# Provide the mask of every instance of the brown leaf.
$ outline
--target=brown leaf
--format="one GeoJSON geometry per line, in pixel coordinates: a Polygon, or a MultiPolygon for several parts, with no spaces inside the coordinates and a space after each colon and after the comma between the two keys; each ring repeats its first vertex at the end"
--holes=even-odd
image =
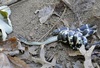
{"type": "Polygon", "coordinates": [[[13,49],[17,47],[17,38],[13,37],[11,39],[10,37],[7,41],[11,43],[12,50],[13,49]]]}
{"type": "Polygon", "coordinates": [[[30,68],[24,61],[16,57],[12,57],[8,55],[9,60],[15,65],[19,67],[20,68],[30,68]]]}
{"type": "Polygon", "coordinates": [[[10,38],[6,41],[16,42],[17,40],[17,38],[15,37],[11,37],[13,38],[10,38]]]}
{"type": "Polygon", "coordinates": [[[10,62],[9,61],[9,60],[5,54],[4,53],[0,53],[0,68],[15,68],[13,67],[12,67],[10,62]]]}
{"type": "Polygon", "coordinates": [[[5,48],[4,49],[9,51],[12,50],[16,50],[17,48],[17,43],[18,45],[17,40],[17,38],[13,37],[11,38],[7,39],[9,40],[4,41],[2,45],[3,47],[1,48],[5,48]]]}

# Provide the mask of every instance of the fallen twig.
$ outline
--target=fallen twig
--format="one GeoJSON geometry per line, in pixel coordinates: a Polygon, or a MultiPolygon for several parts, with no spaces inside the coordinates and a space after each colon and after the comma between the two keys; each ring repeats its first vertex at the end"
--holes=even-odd
{"type": "Polygon", "coordinates": [[[23,2],[27,1],[29,0],[17,0],[17,1],[7,4],[10,8],[11,7],[15,5],[23,2]]]}

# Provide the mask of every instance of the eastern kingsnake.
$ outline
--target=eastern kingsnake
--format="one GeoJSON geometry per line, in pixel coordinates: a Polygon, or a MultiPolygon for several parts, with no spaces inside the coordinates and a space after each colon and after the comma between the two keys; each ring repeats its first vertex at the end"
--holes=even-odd
{"type": "Polygon", "coordinates": [[[55,36],[51,37],[45,41],[43,42],[30,42],[25,39],[26,38],[20,37],[19,36],[19,40],[24,43],[28,45],[37,45],[48,44],[53,42],[58,41],[65,43],[68,43],[66,44],[70,45],[71,48],[75,49],[79,48],[82,44],[86,46],[88,43],[88,39],[86,38],[96,33],[97,31],[97,26],[95,25],[85,24],[76,29],[70,29],[66,27],[59,28],[54,30],[52,34],[55,36]]]}

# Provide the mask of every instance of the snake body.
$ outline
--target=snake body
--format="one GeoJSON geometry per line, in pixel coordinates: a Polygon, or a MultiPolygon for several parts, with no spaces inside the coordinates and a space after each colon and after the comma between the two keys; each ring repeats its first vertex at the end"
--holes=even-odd
{"type": "Polygon", "coordinates": [[[28,45],[38,45],[47,44],[57,41],[57,36],[55,36],[48,38],[46,41],[42,42],[32,42],[28,41],[24,38],[23,37],[19,37],[19,40],[24,43],[28,45]]]}
{"type": "Polygon", "coordinates": [[[49,38],[43,42],[30,42],[26,40],[25,39],[25,38],[20,37],[19,40],[24,43],[28,45],[37,45],[48,44],[53,42],[58,41],[65,43],[68,43],[69,44],[71,48],[76,49],[80,47],[81,45],[85,45],[85,47],[88,43],[88,41],[87,36],[88,38],[91,34],[92,35],[97,32],[97,28],[96,30],[97,27],[94,25],[85,24],[76,29],[70,29],[66,27],[64,27],[57,29],[53,31],[53,35],[56,35],[54,36],[49,38]]]}

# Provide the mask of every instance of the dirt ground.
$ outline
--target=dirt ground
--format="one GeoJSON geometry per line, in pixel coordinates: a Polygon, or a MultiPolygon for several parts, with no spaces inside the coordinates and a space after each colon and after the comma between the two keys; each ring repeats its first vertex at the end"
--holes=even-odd
{"type": "MultiPolygon", "coordinates": [[[[10,7],[12,12],[11,17],[11,19],[13,27],[13,31],[10,35],[9,33],[9,37],[11,37],[21,35],[28,39],[30,41],[38,41],[49,29],[50,31],[50,29],[58,19],[57,17],[53,16],[45,23],[44,24],[40,24],[39,19],[36,13],[35,15],[34,12],[38,9],[42,8],[44,5],[59,2],[56,0],[26,0],[21,2],[20,2],[11,6],[10,7]]],[[[68,68],[68,64],[69,66],[69,68],[72,68],[72,67],[79,59],[79,63],[80,62],[84,60],[80,60],[84,58],[82,56],[81,58],[76,56],[77,57],[72,57],[68,56],[68,51],[72,51],[70,49],[64,46],[62,46],[62,44],[55,42],[57,43],[53,43],[47,46],[46,47],[46,58],[50,57],[53,54],[58,53],[59,56],[57,60],[57,63],[60,64],[61,67],[62,68],[68,68]],[[57,45],[53,48],[50,48],[49,49],[50,45],[57,45]]],[[[27,62],[31,67],[32,68],[40,68],[41,65],[37,63],[31,62],[32,63],[27,62]]],[[[46,39],[50,36],[52,35],[50,33],[49,35],[42,39],[41,41],[45,40],[46,39]]],[[[97,23],[96,21],[96,24],[99,24],[99,22],[100,21],[96,19],[97,23]]],[[[54,67],[56,68],[60,68],[60,67],[54,67]]],[[[81,63],[80,66],[82,66],[81,63]]],[[[25,45],[24,43],[23,45],[25,45]]],[[[100,27],[99,25],[98,26],[100,27]]],[[[99,31],[100,33],[100,30],[99,31]]]]}

